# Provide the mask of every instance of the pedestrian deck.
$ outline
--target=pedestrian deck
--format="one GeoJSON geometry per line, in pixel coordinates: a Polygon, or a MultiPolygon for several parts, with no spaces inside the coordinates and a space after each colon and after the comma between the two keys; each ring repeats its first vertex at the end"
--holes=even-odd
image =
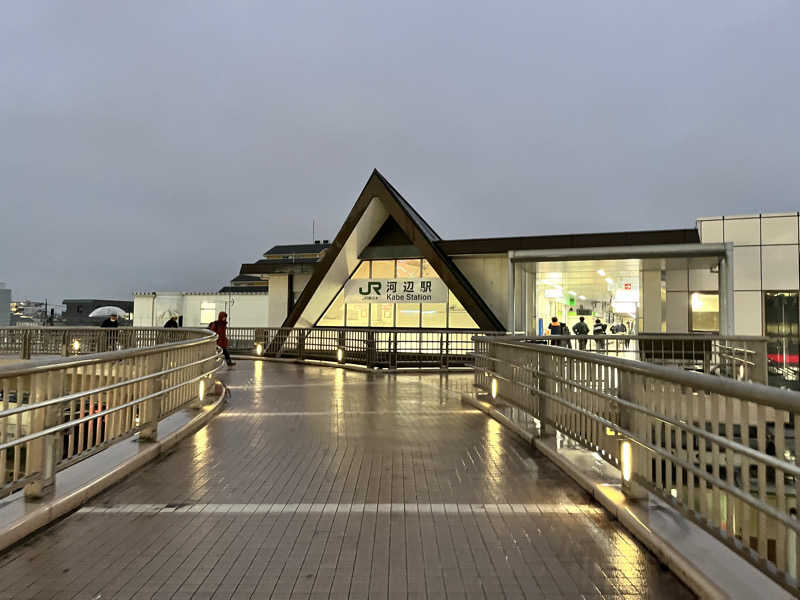
{"type": "Polygon", "coordinates": [[[0,599],[74,599],[419,598],[689,598],[690,592],[555,466],[483,413],[462,405],[454,386],[468,384],[470,375],[376,375],[330,368],[242,361],[225,376],[234,393],[228,407],[205,428],[181,443],[170,456],[147,466],[84,507],[0,556],[0,599]]]}

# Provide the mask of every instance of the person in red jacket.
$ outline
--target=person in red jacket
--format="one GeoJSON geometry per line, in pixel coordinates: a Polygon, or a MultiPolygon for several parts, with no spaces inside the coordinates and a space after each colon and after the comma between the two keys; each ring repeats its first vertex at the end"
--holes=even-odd
{"type": "Polygon", "coordinates": [[[217,345],[222,349],[223,355],[228,366],[232,366],[235,364],[231,358],[228,349],[228,341],[226,333],[227,329],[227,312],[221,311],[218,316],[218,320],[210,323],[208,328],[216,333],[218,337],[217,341],[217,345]]]}

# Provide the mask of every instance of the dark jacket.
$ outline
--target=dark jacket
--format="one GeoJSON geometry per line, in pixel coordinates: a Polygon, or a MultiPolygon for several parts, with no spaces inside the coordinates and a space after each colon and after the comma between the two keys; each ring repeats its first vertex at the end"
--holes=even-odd
{"type": "Polygon", "coordinates": [[[113,320],[109,317],[109,318],[105,319],[100,326],[100,327],[105,328],[117,328],[119,325],[118,320],[113,320]]]}
{"type": "Polygon", "coordinates": [[[580,321],[573,326],[572,330],[575,335],[587,335],[590,330],[588,324],[584,321],[580,321]]]}
{"type": "Polygon", "coordinates": [[[555,322],[556,323],[551,322],[548,326],[548,329],[551,335],[557,336],[564,335],[569,335],[568,327],[565,323],[555,322]]]}
{"type": "Polygon", "coordinates": [[[178,323],[176,319],[170,319],[164,324],[164,328],[178,328],[178,323]]]}
{"type": "Polygon", "coordinates": [[[219,319],[209,324],[209,329],[217,333],[218,337],[217,341],[217,345],[222,348],[228,348],[228,341],[226,333],[227,327],[227,312],[221,311],[218,316],[219,319]]]}
{"type": "Polygon", "coordinates": [[[593,335],[605,335],[607,326],[606,324],[599,323],[595,323],[593,327],[593,335]]]}

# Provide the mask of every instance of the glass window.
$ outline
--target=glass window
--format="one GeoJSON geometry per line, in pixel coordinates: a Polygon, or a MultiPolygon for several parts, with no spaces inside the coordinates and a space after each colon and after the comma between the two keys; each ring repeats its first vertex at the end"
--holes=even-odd
{"type": "Polygon", "coordinates": [[[344,295],[340,293],[317,323],[320,326],[344,326],[344,295]]]}
{"type": "Polygon", "coordinates": [[[347,304],[346,317],[346,325],[349,327],[367,327],[369,324],[369,304],[363,303],[365,304],[347,304]]]}
{"type": "Polygon", "coordinates": [[[357,268],[350,279],[368,279],[370,276],[370,261],[362,261],[357,268]]]}
{"type": "Polygon", "coordinates": [[[397,261],[397,278],[416,278],[420,277],[421,261],[418,259],[405,259],[397,261]]]}
{"type": "Polygon", "coordinates": [[[452,292],[449,292],[449,327],[456,329],[462,328],[477,329],[477,325],[464,308],[452,292]]]}
{"type": "Polygon", "coordinates": [[[691,304],[690,317],[690,330],[693,332],[719,332],[719,296],[715,293],[702,293],[696,292],[691,294],[690,300],[691,304]]]}
{"type": "Polygon", "coordinates": [[[439,278],[438,274],[426,259],[422,259],[422,278],[439,278]]]}
{"type": "Polygon", "coordinates": [[[800,331],[800,305],[797,292],[764,292],[764,311],[765,333],[769,338],[767,346],[767,354],[769,369],[769,384],[778,387],[785,387],[796,390],[800,388],[800,381],[797,368],[800,363],[800,346],[798,338],[800,331]]]}
{"type": "Polygon", "coordinates": [[[394,304],[370,304],[371,316],[370,326],[374,327],[394,327],[394,304]]]}
{"type": "Polygon", "coordinates": [[[372,262],[372,278],[394,278],[394,260],[377,260],[372,262]]]}
{"type": "Polygon", "coordinates": [[[422,306],[422,327],[435,328],[447,328],[447,316],[446,312],[447,308],[447,303],[424,303],[422,306]]]}
{"type": "Polygon", "coordinates": [[[216,304],[211,302],[201,302],[200,313],[200,323],[204,326],[209,324],[217,319],[216,304]]]}
{"type": "Polygon", "coordinates": [[[412,304],[405,303],[401,304],[396,304],[396,326],[400,328],[407,328],[412,327],[417,329],[420,325],[420,304],[412,304]]]}

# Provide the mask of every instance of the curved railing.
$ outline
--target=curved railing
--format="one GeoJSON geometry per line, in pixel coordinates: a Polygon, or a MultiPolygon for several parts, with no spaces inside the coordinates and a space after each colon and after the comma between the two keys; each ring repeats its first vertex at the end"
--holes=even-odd
{"type": "Polygon", "coordinates": [[[646,490],[658,495],[797,594],[800,590],[797,577],[800,570],[800,522],[796,517],[800,492],[800,446],[800,393],[733,379],[551,345],[531,343],[513,337],[476,339],[475,385],[484,390],[493,402],[519,410],[526,420],[534,418],[539,435],[549,429],[559,431],[621,470],[622,490],[635,499],[646,490]]]}
{"type": "Polygon", "coordinates": [[[67,357],[54,362],[19,364],[0,369],[0,498],[24,487],[26,496],[39,497],[55,480],[56,472],[136,433],[144,440],[155,440],[159,420],[193,402],[202,401],[212,375],[221,365],[215,334],[207,330],[165,329],[29,328],[0,328],[3,349],[14,347],[26,338],[32,354],[53,354],[55,340],[62,346],[66,343],[72,352],[101,348],[108,350],[83,356],[67,357]]]}

